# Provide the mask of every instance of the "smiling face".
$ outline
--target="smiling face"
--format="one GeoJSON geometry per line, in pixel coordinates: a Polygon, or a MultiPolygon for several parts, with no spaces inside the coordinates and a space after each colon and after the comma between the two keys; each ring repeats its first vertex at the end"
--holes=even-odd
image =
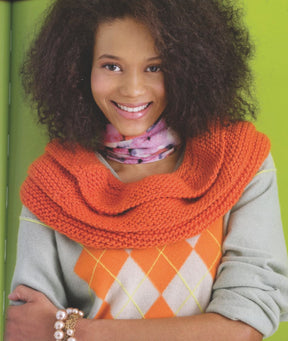
{"type": "Polygon", "coordinates": [[[161,59],[155,47],[154,41],[148,29],[142,24],[131,18],[124,18],[100,24],[96,32],[92,70],[91,73],[91,87],[93,96],[96,103],[106,117],[122,135],[129,136],[136,136],[145,132],[148,128],[152,126],[161,115],[166,105],[164,82],[164,76],[161,70],[161,59]]]}

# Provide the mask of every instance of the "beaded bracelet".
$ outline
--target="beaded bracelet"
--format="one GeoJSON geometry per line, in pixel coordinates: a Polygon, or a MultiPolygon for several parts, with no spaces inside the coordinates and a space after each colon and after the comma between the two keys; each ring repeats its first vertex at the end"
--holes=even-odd
{"type": "Polygon", "coordinates": [[[84,314],[82,311],[75,308],[68,308],[65,310],[61,310],[57,311],[56,316],[57,321],[55,323],[54,327],[56,330],[54,334],[54,339],[56,340],[69,341],[77,341],[75,337],[74,338],[76,324],[79,319],[83,318],[84,314]]]}

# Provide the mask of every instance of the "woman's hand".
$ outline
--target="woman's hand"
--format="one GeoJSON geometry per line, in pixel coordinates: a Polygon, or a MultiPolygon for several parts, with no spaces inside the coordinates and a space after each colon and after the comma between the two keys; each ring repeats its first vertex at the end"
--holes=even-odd
{"type": "Polygon", "coordinates": [[[54,328],[54,324],[56,320],[55,316],[57,309],[44,294],[30,288],[20,285],[7,297],[12,301],[23,301],[24,304],[16,306],[10,306],[8,309],[6,321],[5,341],[49,341],[53,340],[54,328]]]}

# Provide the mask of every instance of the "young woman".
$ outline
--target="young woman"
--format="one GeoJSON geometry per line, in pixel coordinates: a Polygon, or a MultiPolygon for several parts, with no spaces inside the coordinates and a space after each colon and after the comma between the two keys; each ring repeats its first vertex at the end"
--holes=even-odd
{"type": "Polygon", "coordinates": [[[201,0],[80,0],[57,0],[51,8],[41,31],[30,51],[22,71],[26,91],[36,103],[40,122],[47,125],[51,140],[42,156],[32,164],[21,190],[23,209],[20,219],[18,254],[10,298],[13,304],[7,313],[6,341],[59,340],[79,341],[114,340],[166,340],[260,340],[276,331],[280,320],[288,318],[288,300],[287,257],[279,210],[275,172],[268,139],[245,120],[256,115],[250,94],[251,76],[248,64],[252,49],[247,32],[241,21],[241,11],[235,9],[229,1],[201,0]]]}

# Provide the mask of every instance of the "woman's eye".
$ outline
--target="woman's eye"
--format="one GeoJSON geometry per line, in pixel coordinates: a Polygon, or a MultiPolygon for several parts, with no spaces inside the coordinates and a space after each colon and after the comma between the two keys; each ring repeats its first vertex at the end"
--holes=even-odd
{"type": "Polygon", "coordinates": [[[153,72],[153,73],[161,71],[161,67],[158,65],[152,65],[154,66],[149,66],[147,69],[148,72],[153,72]]]}
{"type": "Polygon", "coordinates": [[[110,71],[116,72],[121,71],[120,67],[114,64],[107,64],[103,65],[104,68],[110,71]]]}

